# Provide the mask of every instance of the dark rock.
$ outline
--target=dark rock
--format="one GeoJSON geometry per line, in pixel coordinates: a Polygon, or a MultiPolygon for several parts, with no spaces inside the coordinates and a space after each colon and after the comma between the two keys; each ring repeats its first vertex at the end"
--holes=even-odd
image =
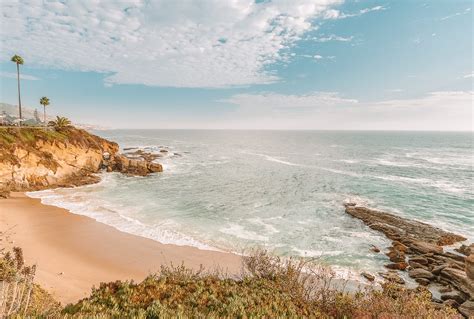
{"type": "Polygon", "coordinates": [[[469,300],[460,305],[458,309],[459,312],[468,318],[473,318],[474,316],[474,300],[469,300]]]}
{"type": "Polygon", "coordinates": [[[394,263],[386,264],[385,267],[389,269],[398,270],[405,270],[408,266],[409,265],[405,262],[396,262],[398,263],[394,263]]]}
{"type": "Polygon", "coordinates": [[[405,253],[401,251],[394,249],[396,248],[391,247],[389,251],[386,255],[389,257],[390,261],[395,262],[404,262],[405,260],[405,253]]]}
{"type": "MultiPolygon", "coordinates": [[[[382,232],[390,239],[402,242],[405,245],[411,248],[410,241],[419,241],[431,244],[435,246],[452,244],[467,239],[462,236],[444,231],[438,228],[425,223],[405,219],[396,215],[367,208],[363,207],[348,205],[346,205],[346,212],[354,217],[359,218],[371,228],[382,232]]],[[[426,252],[439,252],[439,248],[435,249],[426,252]]]]}
{"type": "MultiPolygon", "coordinates": [[[[449,251],[445,252],[442,246],[466,240],[463,236],[444,231],[436,227],[421,222],[408,220],[398,216],[354,205],[346,204],[346,213],[361,220],[372,229],[382,232],[386,237],[392,240],[392,245],[386,254],[392,263],[386,265],[387,268],[401,270],[410,265],[408,274],[423,287],[432,283],[447,286],[439,290],[446,304],[456,306],[468,299],[474,303],[474,255],[466,257],[449,251]],[[408,256],[408,266],[405,261],[408,256]]],[[[386,273],[379,273],[385,280],[403,284],[404,280],[393,270],[386,273]]],[[[473,245],[459,247],[460,252],[466,255],[471,252],[473,245]]],[[[464,306],[464,312],[473,311],[474,305],[464,302],[460,307],[464,306]]],[[[439,305],[443,307],[442,301],[438,299],[439,305]]]]}
{"type": "Polygon", "coordinates": [[[148,166],[148,170],[152,173],[159,172],[163,172],[163,168],[161,164],[155,163],[149,163],[148,166]]]}
{"type": "Polygon", "coordinates": [[[422,278],[431,280],[432,279],[436,277],[431,273],[431,272],[421,268],[415,268],[417,269],[412,269],[408,271],[409,276],[416,279],[417,278],[422,278]]]}
{"type": "Polygon", "coordinates": [[[466,274],[468,278],[472,281],[474,281],[474,254],[472,254],[465,259],[465,264],[466,274]]]}
{"type": "Polygon", "coordinates": [[[445,267],[441,272],[441,277],[451,284],[452,286],[468,295],[470,299],[474,299],[474,286],[473,281],[467,278],[465,271],[460,270],[448,267],[445,267]]]}
{"type": "Polygon", "coordinates": [[[470,256],[468,255],[474,254],[474,243],[473,243],[469,245],[462,244],[459,248],[454,249],[460,253],[464,254],[466,256],[470,256]]]}
{"type": "Polygon", "coordinates": [[[440,253],[444,252],[442,247],[437,245],[438,244],[432,244],[427,242],[416,240],[415,240],[411,242],[409,246],[411,250],[415,250],[417,252],[422,254],[431,253],[440,253]]]}
{"type": "Polygon", "coordinates": [[[445,253],[441,254],[442,256],[450,259],[455,260],[461,263],[464,263],[466,257],[465,256],[450,252],[443,252],[445,253]]]}
{"type": "Polygon", "coordinates": [[[420,268],[427,269],[427,267],[417,262],[415,262],[411,260],[410,259],[408,263],[411,268],[420,268]]]}
{"type": "MultiPolygon", "coordinates": [[[[118,171],[123,173],[129,175],[145,176],[151,173],[162,172],[163,168],[161,164],[151,162],[145,158],[129,158],[122,154],[116,154],[107,167],[107,171],[118,171]]],[[[133,153],[136,154],[145,154],[143,151],[139,150],[133,153]]]]}
{"type": "Polygon", "coordinates": [[[376,252],[374,253],[379,253],[380,251],[380,250],[377,246],[373,245],[371,245],[371,251],[376,252]]]}
{"type": "Polygon", "coordinates": [[[395,272],[389,272],[385,273],[379,273],[379,275],[387,281],[392,282],[403,285],[406,282],[395,272]]]}
{"type": "Polygon", "coordinates": [[[447,292],[442,294],[441,297],[442,300],[446,300],[450,299],[454,300],[458,303],[461,304],[465,301],[467,300],[467,296],[463,293],[456,290],[451,290],[453,291],[447,292]]]}
{"type": "Polygon", "coordinates": [[[435,275],[439,275],[443,269],[449,266],[450,265],[444,264],[443,265],[435,267],[430,271],[435,275]]]}
{"type": "Polygon", "coordinates": [[[446,286],[442,287],[438,289],[440,293],[442,293],[449,292],[453,290],[450,286],[446,286]]]}
{"type": "Polygon", "coordinates": [[[405,245],[402,243],[398,241],[394,241],[392,244],[393,248],[398,251],[404,252],[405,253],[407,252],[409,248],[405,245]]]}
{"type": "Polygon", "coordinates": [[[366,272],[362,272],[361,275],[362,276],[368,280],[368,281],[373,282],[375,280],[375,276],[374,276],[371,274],[366,272]]]}
{"type": "Polygon", "coordinates": [[[416,278],[415,281],[419,284],[424,286],[428,286],[430,284],[430,280],[423,278],[416,278]]]}
{"type": "Polygon", "coordinates": [[[426,258],[420,257],[412,257],[409,259],[409,263],[410,261],[415,262],[422,265],[428,265],[428,260],[426,258]]]}

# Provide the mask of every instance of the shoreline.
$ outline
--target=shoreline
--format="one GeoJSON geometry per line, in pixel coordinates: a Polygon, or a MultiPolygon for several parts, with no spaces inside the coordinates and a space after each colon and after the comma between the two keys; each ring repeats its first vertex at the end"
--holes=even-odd
{"type": "Polygon", "coordinates": [[[161,265],[184,265],[197,270],[202,266],[209,270],[217,268],[231,274],[238,274],[241,269],[241,260],[240,256],[229,253],[198,249],[194,247],[160,243],[153,240],[120,231],[113,227],[99,222],[89,217],[75,214],[65,209],[41,203],[40,199],[28,197],[25,193],[12,193],[10,198],[0,200],[0,229],[4,246],[9,247],[18,246],[23,249],[26,264],[38,264],[36,282],[41,285],[63,304],[74,302],[88,295],[93,286],[98,286],[100,282],[123,280],[141,281],[151,273],[158,272],[161,265]]]}

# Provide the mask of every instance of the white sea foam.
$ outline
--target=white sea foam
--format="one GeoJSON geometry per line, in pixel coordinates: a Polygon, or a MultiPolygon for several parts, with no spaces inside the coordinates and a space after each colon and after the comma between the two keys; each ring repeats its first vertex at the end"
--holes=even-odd
{"type": "Polygon", "coordinates": [[[296,166],[305,167],[305,165],[294,163],[287,161],[282,160],[265,154],[254,153],[248,152],[242,152],[249,155],[252,155],[262,157],[269,161],[278,163],[290,166],[296,166]]]}
{"type": "Polygon", "coordinates": [[[346,163],[351,164],[359,163],[361,161],[357,160],[341,159],[339,160],[335,160],[337,161],[346,163]]]}
{"type": "Polygon", "coordinates": [[[264,227],[265,231],[272,234],[280,232],[279,230],[272,225],[263,221],[261,218],[252,218],[247,220],[250,222],[264,227]]]}
{"type": "Polygon", "coordinates": [[[245,229],[244,226],[237,224],[231,223],[228,227],[222,228],[219,231],[225,234],[231,235],[239,238],[251,240],[262,241],[268,241],[269,237],[261,235],[249,230],[245,229]]]}
{"type": "MultiPolygon", "coordinates": [[[[72,213],[89,217],[99,222],[106,224],[124,232],[155,240],[164,244],[172,244],[182,246],[190,246],[205,250],[210,250],[219,251],[219,249],[206,244],[180,232],[165,228],[161,228],[155,225],[147,225],[120,212],[122,210],[129,212],[135,209],[132,207],[125,207],[114,206],[110,203],[104,202],[88,196],[78,197],[77,195],[69,196],[60,194],[53,190],[44,190],[46,191],[30,192],[26,194],[33,198],[39,198],[43,204],[52,205],[66,209],[72,213]]],[[[173,220],[161,221],[162,224],[172,224],[173,220]]],[[[81,186],[73,191],[80,191],[81,186]]]]}
{"type": "Polygon", "coordinates": [[[469,190],[461,186],[448,181],[439,180],[435,181],[430,179],[424,178],[416,178],[399,176],[387,175],[379,176],[381,175],[370,175],[370,177],[378,179],[399,182],[414,184],[422,185],[424,186],[436,188],[446,192],[453,193],[464,193],[469,190]]]}
{"type": "Polygon", "coordinates": [[[354,195],[350,195],[342,202],[345,204],[347,204],[352,203],[357,205],[355,206],[368,207],[375,205],[373,204],[375,203],[371,200],[360,196],[354,195]]]}
{"type": "Polygon", "coordinates": [[[330,251],[314,250],[307,250],[303,249],[293,248],[292,250],[302,257],[313,257],[332,256],[336,256],[344,254],[344,252],[335,250],[330,251]]]}

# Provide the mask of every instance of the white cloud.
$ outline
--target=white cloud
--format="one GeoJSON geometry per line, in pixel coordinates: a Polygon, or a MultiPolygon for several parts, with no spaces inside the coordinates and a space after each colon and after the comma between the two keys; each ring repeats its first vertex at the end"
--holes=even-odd
{"type": "Polygon", "coordinates": [[[473,130],[473,91],[443,91],[429,93],[420,97],[405,99],[395,99],[365,103],[354,99],[341,97],[338,93],[324,92],[318,92],[307,95],[288,95],[272,93],[250,94],[238,94],[221,101],[238,105],[238,109],[233,113],[230,119],[217,124],[207,124],[219,128],[242,128],[251,129],[255,128],[276,129],[348,129],[383,130],[473,130]]]}
{"type": "Polygon", "coordinates": [[[474,78],[474,73],[469,73],[471,74],[467,74],[462,78],[474,78]]]}
{"type": "Polygon", "coordinates": [[[332,35],[319,37],[314,37],[311,39],[317,42],[326,42],[333,41],[348,42],[352,41],[354,37],[353,36],[347,37],[338,36],[333,34],[332,35]]]}
{"type": "Polygon", "coordinates": [[[453,18],[454,17],[461,16],[459,15],[469,14],[471,12],[471,8],[466,8],[464,11],[458,12],[444,17],[440,19],[442,21],[453,18]]]}
{"type": "Polygon", "coordinates": [[[303,95],[289,95],[274,93],[246,94],[237,94],[227,99],[219,100],[223,102],[235,104],[243,108],[248,108],[252,109],[256,108],[277,110],[278,109],[316,109],[323,106],[348,105],[358,103],[358,101],[354,99],[348,99],[341,97],[337,92],[314,92],[314,93],[303,95]]]}
{"type": "Polygon", "coordinates": [[[317,54],[312,55],[308,54],[302,54],[301,57],[315,59],[315,60],[328,59],[332,60],[335,59],[335,56],[324,56],[317,54]]]}
{"type": "Polygon", "coordinates": [[[0,46],[3,55],[21,54],[26,62],[55,68],[107,73],[106,82],[110,84],[121,83],[136,83],[155,86],[194,87],[223,87],[270,83],[278,80],[277,76],[269,70],[269,65],[288,58],[283,52],[289,48],[309,30],[315,30],[311,20],[326,16],[329,9],[343,0],[298,0],[292,1],[280,0],[258,3],[253,0],[222,1],[218,0],[196,1],[147,0],[50,2],[29,0],[21,0],[13,2],[4,2],[1,7],[0,46]]]}
{"type": "MultiPolygon", "coordinates": [[[[0,77],[8,78],[12,78],[17,79],[17,75],[16,73],[0,71],[0,77]]],[[[23,80],[40,80],[39,78],[31,75],[23,74],[20,71],[20,79],[23,80]]]]}
{"type": "Polygon", "coordinates": [[[353,13],[344,13],[338,10],[334,9],[330,9],[326,11],[325,10],[324,17],[326,19],[342,19],[360,16],[367,13],[371,12],[376,11],[386,10],[386,8],[382,6],[374,6],[376,7],[362,9],[357,12],[353,13]]]}

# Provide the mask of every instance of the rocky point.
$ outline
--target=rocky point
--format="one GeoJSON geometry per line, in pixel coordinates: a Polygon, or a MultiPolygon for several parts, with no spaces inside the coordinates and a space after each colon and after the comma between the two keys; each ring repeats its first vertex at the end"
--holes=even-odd
{"type": "Polygon", "coordinates": [[[448,232],[428,224],[403,218],[389,213],[358,206],[351,203],[345,205],[345,211],[350,215],[363,221],[368,227],[381,232],[392,241],[392,245],[388,247],[386,254],[391,262],[385,265],[389,270],[379,275],[386,280],[401,284],[405,283],[398,273],[404,271],[419,284],[439,293],[440,298],[433,298],[433,302],[448,304],[458,309],[459,312],[468,318],[474,317],[474,244],[464,244],[454,251],[448,251],[443,247],[467,240],[461,235],[448,232]]]}
{"type": "Polygon", "coordinates": [[[1,197],[7,197],[9,191],[25,191],[38,190],[55,187],[69,187],[94,183],[99,181],[99,177],[95,174],[104,169],[109,172],[116,171],[126,174],[144,176],[151,173],[162,172],[162,165],[153,161],[157,158],[151,154],[144,152],[132,158],[119,153],[119,145],[90,133],[84,130],[71,127],[55,130],[48,128],[24,128],[0,128],[0,185],[1,197]]]}

